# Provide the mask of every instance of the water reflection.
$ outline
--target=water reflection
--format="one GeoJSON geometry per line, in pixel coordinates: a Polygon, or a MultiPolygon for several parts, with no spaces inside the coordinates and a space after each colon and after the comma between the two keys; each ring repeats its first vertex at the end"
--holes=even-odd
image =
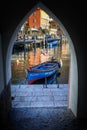
{"type": "Polygon", "coordinates": [[[26,51],[26,60],[24,60],[24,51],[20,51],[22,52],[16,50],[15,53],[12,54],[11,62],[12,78],[12,83],[19,83],[17,82],[22,81],[23,83],[23,79],[26,79],[26,69],[31,66],[39,64],[46,61],[51,60],[52,57],[54,57],[59,61],[61,61],[63,65],[61,69],[60,70],[61,76],[59,78],[59,83],[62,83],[60,84],[65,83],[63,84],[68,83],[69,67],[69,62],[70,58],[69,53],[69,44],[67,42],[63,42],[62,45],[58,45],[53,47],[46,47],[48,48],[42,47],[40,46],[35,49],[33,48],[28,51],[26,51]]]}

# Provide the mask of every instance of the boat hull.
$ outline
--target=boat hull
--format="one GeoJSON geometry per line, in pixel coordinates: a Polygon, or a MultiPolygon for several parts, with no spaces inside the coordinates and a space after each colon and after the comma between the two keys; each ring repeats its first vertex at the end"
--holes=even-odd
{"type": "Polygon", "coordinates": [[[37,80],[41,79],[46,78],[54,74],[57,70],[58,69],[53,69],[53,70],[45,72],[28,72],[28,83],[31,84],[35,82],[37,80]]]}
{"type": "Polygon", "coordinates": [[[33,82],[33,84],[47,84],[45,83],[49,84],[52,84],[56,82],[58,77],[60,76],[60,75],[59,71],[57,74],[56,71],[53,75],[49,76],[46,78],[39,79],[33,82]]]}
{"type": "Polygon", "coordinates": [[[32,70],[28,70],[27,76],[28,82],[28,84],[32,84],[36,81],[40,79],[46,78],[54,74],[58,71],[58,62],[45,62],[47,63],[43,63],[39,65],[32,67],[32,70]]]}
{"type": "Polygon", "coordinates": [[[55,41],[51,41],[47,42],[47,45],[51,47],[57,45],[58,44],[58,40],[53,40],[55,41]]]}

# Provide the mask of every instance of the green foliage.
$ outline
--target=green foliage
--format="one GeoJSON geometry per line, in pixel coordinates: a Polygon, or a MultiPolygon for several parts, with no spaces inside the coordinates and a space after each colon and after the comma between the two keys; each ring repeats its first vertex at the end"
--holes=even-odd
{"type": "Polygon", "coordinates": [[[47,29],[42,29],[42,33],[45,34],[49,34],[49,30],[47,29]]]}

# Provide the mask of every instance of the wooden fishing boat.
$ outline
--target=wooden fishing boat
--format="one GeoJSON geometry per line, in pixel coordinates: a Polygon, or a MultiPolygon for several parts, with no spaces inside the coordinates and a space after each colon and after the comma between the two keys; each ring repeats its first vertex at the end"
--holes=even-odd
{"type": "Polygon", "coordinates": [[[51,76],[52,75],[57,71],[58,71],[60,67],[61,67],[60,62],[54,61],[47,61],[45,62],[40,64],[32,67],[33,68],[28,68],[27,70],[27,74],[28,84],[32,84],[36,81],[40,79],[46,78],[51,76]]]}
{"type": "Polygon", "coordinates": [[[41,79],[36,80],[33,84],[52,84],[58,82],[58,79],[56,78],[60,77],[61,73],[59,72],[55,72],[54,74],[48,77],[41,79]]]}

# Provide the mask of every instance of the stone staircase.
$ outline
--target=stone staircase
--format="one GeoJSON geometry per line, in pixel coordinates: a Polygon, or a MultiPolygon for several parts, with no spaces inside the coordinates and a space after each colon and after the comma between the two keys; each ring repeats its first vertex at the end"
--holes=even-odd
{"type": "Polygon", "coordinates": [[[58,86],[55,84],[51,84],[53,85],[46,85],[48,86],[42,85],[11,85],[11,90],[12,104],[12,108],[30,107],[67,107],[68,103],[68,84],[60,84],[58,89],[58,86]]]}

